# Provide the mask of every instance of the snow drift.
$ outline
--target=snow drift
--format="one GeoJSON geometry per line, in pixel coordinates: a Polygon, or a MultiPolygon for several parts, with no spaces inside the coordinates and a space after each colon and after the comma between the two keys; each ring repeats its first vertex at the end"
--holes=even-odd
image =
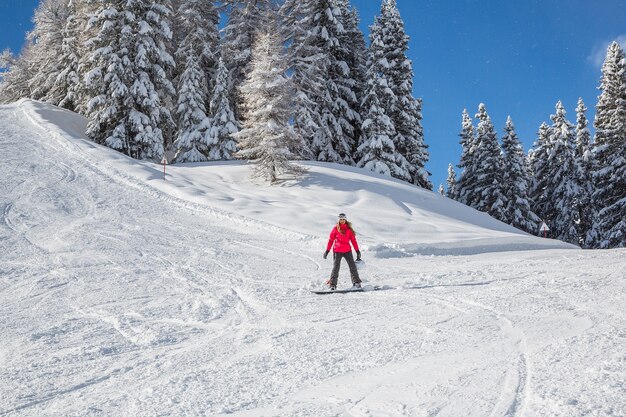
{"type": "Polygon", "coordinates": [[[75,113],[29,100],[22,100],[19,105],[32,121],[63,139],[66,145],[80,150],[88,161],[107,173],[142,186],[148,186],[177,199],[202,205],[241,219],[253,219],[308,236],[325,236],[339,212],[345,212],[354,223],[364,247],[372,255],[383,257],[408,256],[418,254],[471,254],[484,252],[576,247],[556,240],[548,240],[530,235],[471,208],[433,192],[418,188],[402,181],[354,167],[316,162],[301,162],[309,172],[300,179],[284,181],[279,187],[252,179],[250,167],[239,161],[225,161],[167,166],[165,180],[161,166],[148,162],[134,160],[109,149],[95,145],[83,137],[87,120],[75,113]]]}

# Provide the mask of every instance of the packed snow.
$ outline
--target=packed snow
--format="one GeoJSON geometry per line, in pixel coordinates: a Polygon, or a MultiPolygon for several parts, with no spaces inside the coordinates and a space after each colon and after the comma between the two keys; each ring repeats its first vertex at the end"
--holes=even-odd
{"type": "MultiPolygon", "coordinates": [[[[271,186],[250,177],[250,166],[240,161],[168,165],[160,165],[134,160],[84,139],[86,120],[76,114],[39,102],[26,100],[0,107],[0,319],[0,416],[451,416],[626,416],[625,305],[626,250],[584,251],[559,241],[531,236],[440,195],[353,167],[305,161],[306,175],[271,186]],[[321,257],[338,212],[345,212],[354,224],[364,260],[359,271],[366,287],[381,286],[384,290],[319,296],[309,290],[324,287],[332,262],[321,257]]],[[[349,287],[348,267],[343,264],[338,286],[349,287]]]]}

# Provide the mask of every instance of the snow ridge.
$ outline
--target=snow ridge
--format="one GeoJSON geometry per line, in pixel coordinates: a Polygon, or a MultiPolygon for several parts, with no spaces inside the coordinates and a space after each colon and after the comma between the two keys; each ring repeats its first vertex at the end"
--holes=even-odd
{"type": "MultiPolygon", "coordinates": [[[[90,163],[93,168],[100,174],[108,177],[120,184],[132,187],[161,200],[169,202],[190,210],[210,215],[222,220],[239,223],[243,226],[261,228],[281,235],[286,233],[291,234],[302,240],[311,240],[312,236],[295,232],[230,212],[223,211],[203,204],[197,204],[171,195],[150,185],[123,171],[105,160],[96,160],[86,153],[76,144],[71,142],[72,137],[68,137],[67,133],[45,120],[46,108],[36,101],[29,99],[23,99],[18,102],[19,107],[28,120],[42,130],[47,132],[56,139],[59,145],[64,147],[68,151],[90,163]]],[[[65,112],[64,110],[58,109],[56,111],[65,112]]]]}

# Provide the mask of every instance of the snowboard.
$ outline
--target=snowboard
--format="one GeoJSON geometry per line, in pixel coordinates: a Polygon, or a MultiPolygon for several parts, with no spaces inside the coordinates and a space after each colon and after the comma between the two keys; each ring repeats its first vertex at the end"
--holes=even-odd
{"type": "Polygon", "coordinates": [[[332,294],[343,294],[356,292],[356,293],[360,292],[364,292],[381,290],[385,288],[378,286],[367,285],[361,288],[352,288],[352,287],[344,289],[337,289],[333,291],[329,289],[317,290],[311,290],[313,293],[321,295],[332,294]]]}

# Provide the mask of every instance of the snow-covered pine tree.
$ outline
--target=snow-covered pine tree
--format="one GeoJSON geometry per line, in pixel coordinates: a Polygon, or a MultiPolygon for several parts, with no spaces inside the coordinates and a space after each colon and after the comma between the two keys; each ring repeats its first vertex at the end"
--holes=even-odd
{"type": "Polygon", "coordinates": [[[218,27],[219,21],[219,14],[214,0],[176,0],[177,5],[175,16],[176,25],[174,33],[174,38],[178,48],[176,53],[178,73],[183,73],[189,44],[194,45],[194,54],[198,60],[199,67],[202,72],[206,89],[203,93],[204,100],[208,102],[208,96],[213,89],[217,71],[218,62],[220,58],[219,53],[219,47],[220,39],[218,27]]]}
{"type": "Polygon", "coordinates": [[[132,105],[132,100],[129,93],[129,87],[133,77],[132,58],[129,54],[131,49],[130,40],[130,28],[134,20],[134,15],[130,21],[124,20],[123,5],[121,1],[110,0],[102,3],[92,1],[93,8],[91,12],[87,27],[88,31],[93,32],[94,36],[87,40],[85,54],[81,60],[82,70],[84,74],[87,93],[89,99],[85,109],[90,120],[87,126],[87,135],[97,143],[110,146],[130,155],[131,149],[131,141],[127,132],[126,122],[128,118],[128,110],[132,105]]]}
{"type": "Polygon", "coordinates": [[[55,62],[50,64],[56,67],[58,72],[52,82],[50,89],[46,95],[45,100],[59,106],[73,111],[77,111],[80,104],[80,92],[82,88],[82,82],[79,76],[80,51],[79,38],[82,31],[81,21],[79,17],[77,4],[80,0],[69,0],[66,5],[67,11],[67,17],[62,32],[62,41],[59,55],[53,58],[55,62]]]}
{"type": "MultiPolygon", "coordinates": [[[[408,47],[409,38],[406,34],[403,21],[398,9],[396,0],[383,0],[380,18],[376,21],[380,26],[383,49],[383,55],[388,64],[383,69],[389,82],[389,87],[393,92],[395,99],[385,110],[395,127],[396,135],[393,139],[398,155],[398,163],[403,170],[407,172],[411,182],[420,187],[432,190],[433,186],[429,178],[430,173],[425,169],[425,165],[429,158],[428,147],[425,143],[422,125],[422,100],[417,100],[412,96],[413,84],[413,64],[406,54],[408,47]]],[[[408,175],[404,173],[398,178],[403,178],[408,175]]]]}
{"type": "Polygon", "coordinates": [[[540,219],[531,211],[528,193],[529,177],[522,145],[516,134],[514,125],[510,116],[508,116],[506,123],[502,140],[504,171],[502,186],[507,203],[505,209],[506,223],[525,231],[529,233],[535,233],[540,224],[540,219]]]}
{"type": "Polygon", "coordinates": [[[191,39],[186,39],[183,43],[187,50],[179,49],[177,56],[179,61],[186,55],[182,64],[183,71],[180,75],[178,81],[177,120],[177,131],[174,143],[176,151],[174,162],[202,162],[208,160],[210,137],[209,133],[210,125],[206,110],[204,99],[206,95],[206,76],[200,66],[200,60],[191,39]]]}
{"type": "Polygon", "coordinates": [[[599,88],[601,93],[598,99],[594,124],[596,128],[593,147],[593,180],[595,187],[592,199],[595,206],[593,226],[588,235],[587,242],[589,246],[603,248],[626,247],[626,61],[623,49],[617,42],[613,42],[608,48],[604,63],[602,67],[602,76],[599,88]]]}
{"type": "Polygon", "coordinates": [[[351,57],[350,45],[346,44],[347,39],[343,24],[344,20],[344,13],[348,13],[347,1],[329,0],[306,0],[287,9],[295,16],[288,19],[294,25],[293,30],[284,29],[284,33],[292,33],[290,55],[297,100],[294,116],[296,130],[307,140],[314,159],[324,161],[354,165],[353,152],[355,145],[355,136],[354,125],[358,124],[360,118],[354,90],[356,82],[352,77],[348,63],[351,57]]]}
{"type": "Polygon", "coordinates": [[[593,206],[591,198],[593,193],[594,187],[592,180],[591,134],[588,127],[588,121],[585,114],[587,109],[581,97],[579,98],[576,110],[577,116],[577,120],[575,133],[576,141],[576,162],[579,169],[579,176],[578,181],[581,192],[580,192],[578,208],[580,221],[578,225],[578,233],[580,237],[579,245],[585,247],[588,233],[592,226],[593,216],[593,206]]]}
{"type": "MultiPolygon", "coordinates": [[[[0,54],[0,68],[5,69],[5,70],[10,68],[15,63],[16,59],[11,50],[7,48],[1,53],[0,54]]],[[[0,82],[5,74],[5,72],[4,71],[0,71],[0,82]]]]}
{"type": "Polygon", "coordinates": [[[75,110],[79,101],[78,94],[83,84],[77,73],[79,49],[77,37],[82,31],[83,21],[79,22],[77,18],[79,6],[85,0],[45,0],[40,3],[35,12],[33,31],[28,33],[27,41],[18,58],[11,60],[8,70],[4,75],[4,81],[0,87],[0,99],[9,102],[24,97],[29,97],[45,101],[75,110]]]}
{"type": "Polygon", "coordinates": [[[329,64],[327,55],[322,50],[315,37],[310,36],[313,27],[312,14],[317,0],[303,0],[299,1],[288,1],[282,11],[286,26],[283,31],[286,37],[284,41],[288,46],[288,60],[294,87],[294,103],[293,120],[295,132],[305,140],[304,156],[314,159],[318,159],[313,147],[313,137],[316,131],[320,129],[322,125],[320,108],[317,98],[318,92],[325,90],[325,79],[329,64]]]}
{"type": "Polygon", "coordinates": [[[354,118],[351,122],[351,129],[353,133],[353,139],[354,146],[352,150],[353,160],[360,142],[362,121],[362,111],[361,106],[365,92],[367,82],[366,77],[367,49],[363,32],[359,29],[360,19],[357,11],[354,7],[350,7],[348,0],[339,0],[339,4],[342,9],[342,17],[344,32],[339,43],[347,47],[348,55],[346,59],[347,66],[350,74],[350,79],[354,81],[352,88],[352,92],[354,95],[355,102],[350,104],[351,94],[348,90],[346,94],[347,107],[354,110],[356,113],[354,118]],[[345,12],[343,8],[347,9],[345,12]]]}
{"type": "Polygon", "coordinates": [[[9,103],[14,102],[24,97],[30,97],[31,93],[30,83],[29,82],[33,75],[34,68],[30,65],[34,52],[35,46],[28,38],[26,43],[22,49],[20,55],[16,57],[8,50],[3,53],[3,61],[0,67],[5,68],[5,72],[1,74],[0,83],[0,103],[9,103]]]}
{"type": "Polygon", "coordinates": [[[244,119],[242,129],[233,135],[240,145],[236,157],[250,160],[255,163],[254,176],[263,178],[273,183],[277,182],[281,175],[301,174],[303,169],[289,161],[297,156],[291,151],[302,146],[302,140],[296,133],[290,123],[293,88],[291,81],[285,74],[287,66],[278,29],[275,25],[268,25],[265,31],[258,34],[253,50],[249,73],[240,89],[243,101],[244,119]]]}
{"type": "Polygon", "coordinates": [[[476,181],[474,161],[473,156],[475,139],[475,132],[472,120],[467,110],[468,109],[464,109],[462,115],[462,129],[459,134],[462,151],[459,164],[456,166],[462,170],[458,179],[456,189],[456,200],[471,207],[476,203],[477,199],[475,188],[476,181]]]}
{"type": "Polygon", "coordinates": [[[222,56],[230,74],[232,84],[229,89],[231,94],[230,101],[232,103],[236,118],[239,122],[242,118],[241,109],[242,100],[238,89],[244,81],[249,70],[249,63],[251,59],[252,46],[255,39],[257,28],[263,27],[268,23],[264,21],[270,6],[270,0],[228,0],[227,4],[229,8],[228,19],[223,31],[222,47],[222,56]]]}
{"type": "Polygon", "coordinates": [[[504,167],[503,161],[496,133],[493,125],[487,113],[486,107],[482,102],[479,106],[478,112],[475,116],[478,120],[474,145],[474,150],[472,154],[474,169],[475,180],[474,187],[475,193],[477,199],[472,206],[480,211],[486,212],[493,217],[502,221],[506,221],[505,208],[507,204],[506,197],[502,191],[504,167]]]}
{"type": "Polygon", "coordinates": [[[336,30],[337,46],[330,48],[331,62],[330,68],[336,87],[336,93],[332,100],[332,112],[335,116],[338,129],[336,136],[331,138],[342,157],[342,163],[355,165],[354,154],[359,140],[362,121],[360,113],[360,106],[365,80],[365,57],[366,51],[364,37],[358,26],[359,20],[355,10],[351,8],[348,0],[332,0],[329,5],[332,9],[336,10],[337,23],[330,27],[336,30]]]}
{"type": "Polygon", "coordinates": [[[554,146],[551,142],[552,135],[550,127],[544,122],[540,126],[538,133],[538,137],[528,155],[528,163],[531,179],[529,190],[529,195],[531,202],[531,209],[536,215],[550,227],[553,227],[554,222],[555,212],[553,205],[553,195],[554,191],[549,176],[550,169],[548,160],[553,151],[554,146]]]}
{"type": "Polygon", "coordinates": [[[411,116],[410,118],[415,121],[415,125],[413,125],[411,129],[415,136],[407,136],[411,139],[407,141],[406,159],[408,160],[412,179],[412,183],[420,187],[428,190],[432,190],[433,186],[429,178],[432,174],[426,169],[425,165],[428,161],[430,157],[428,150],[428,146],[424,139],[424,130],[422,124],[422,114],[423,102],[422,98],[412,99],[408,112],[411,116]]]}
{"type": "Polygon", "coordinates": [[[48,95],[62,69],[59,65],[58,58],[63,55],[62,49],[64,37],[64,30],[68,17],[67,0],[43,0],[35,10],[34,23],[34,29],[29,35],[33,44],[33,53],[29,65],[35,70],[31,71],[32,76],[29,81],[30,87],[30,98],[41,100],[48,100],[48,95]]]}
{"type": "Polygon", "coordinates": [[[171,13],[169,0],[100,0],[88,25],[97,31],[94,37],[88,41],[90,68],[85,80],[93,95],[88,104],[89,119],[87,134],[96,141],[138,159],[160,159],[164,154],[164,129],[172,128],[173,122],[167,106],[168,96],[173,95],[174,89],[170,80],[170,72],[174,66],[174,61],[167,47],[171,34],[168,20],[171,13]]]}
{"type": "Polygon", "coordinates": [[[586,111],[588,110],[582,98],[579,98],[577,104],[576,112],[577,116],[577,121],[575,130],[576,156],[578,160],[588,164],[591,159],[591,134],[588,125],[589,122],[586,116],[586,111]]]}
{"type": "Polygon", "coordinates": [[[233,109],[231,104],[229,91],[230,79],[228,71],[222,58],[218,62],[218,70],[215,85],[210,102],[209,158],[212,160],[229,160],[234,158],[237,146],[235,141],[232,135],[239,131],[239,125],[235,118],[233,109]]]}
{"type": "Polygon", "coordinates": [[[439,184],[438,190],[437,190],[440,195],[445,196],[446,196],[446,191],[443,184],[439,184]]]}
{"type": "Polygon", "coordinates": [[[296,24],[301,17],[298,12],[301,1],[299,0],[284,0],[278,9],[277,18],[278,19],[281,36],[284,42],[291,43],[295,35],[296,24]]]}
{"type": "Polygon", "coordinates": [[[377,173],[391,176],[393,172],[399,172],[400,168],[396,163],[397,159],[394,144],[392,138],[395,133],[395,129],[389,117],[385,114],[380,102],[375,92],[375,88],[371,87],[368,91],[364,103],[367,111],[362,127],[362,142],[357,151],[361,157],[357,166],[365,168],[377,173]]]}
{"type": "Polygon", "coordinates": [[[74,93],[76,98],[75,103],[75,111],[87,117],[89,116],[88,108],[88,104],[92,97],[93,92],[91,88],[87,86],[87,75],[93,67],[91,60],[93,51],[90,49],[92,45],[89,41],[95,37],[99,28],[90,25],[89,23],[96,14],[99,3],[93,0],[72,0],[72,4],[75,17],[73,23],[78,29],[76,41],[77,43],[77,55],[79,59],[77,69],[77,75],[80,81],[79,85],[75,87],[74,93]]]}
{"type": "Polygon", "coordinates": [[[551,116],[553,123],[550,131],[552,136],[550,141],[553,145],[553,151],[548,157],[550,183],[553,189],[553,205],[555,212],[552,229],[553,237],[574,244],[579,244],[579,239],[577,227],[579,220],[578,206],[579,202],[580,188],[578,184],[579,172],[575,158],[574,127],[566,118],[566,111],[559,100],[556,105],[556,114],[551,116]]]}
{"type": "Polygon", "coordinates": [[[447,190],[445,194],[447,197],[456,200],[457,198],[457,190],[456,188],[457,184],[456,173],[453,164],[449,164],[448,169],[448,174],[446,184],[447,182],[447,190]]]}
{"type": "Polygon", "coordinates": [[[403,170],[398,164],[398,157],[393,140],[396,135],[394,124],[385,111],[395,99],[383,70],[387,65],[384,55],[380,26],[376,22],[370,29],[370,43],[367,66],[367,87],[362,105],[363,118],[361,143],[356,151],[359,158],[357,166],[365,168],[377,173],[393,176],[409,181],[408,172],[403,170]]]}
{"type": "Polygon", "coordinates": [[[8,48],[0,53],[0,103],[5,103],[5,95],[8,94],[4,91],[7,89],[6,76],[10,72],[12,67],[16,65],[17,59],[11,50],[8,48]]]}
{"type": "Polygon", "coordinates": [[[219,47],[218,18],[218,12],[212,0],[177,0],[176,16],[177,26],[175,35],[179,43],[176,55],[178,71],[177,126],[175,142],[176,153],[175,162],[198,162],[212,159],[210,149],[211,138],[210,133],[210,120],[207,114],[209,109],[209,96],[215,82],[218,62],[217,53],[219,47]]]}
{"type": "Polygon", "coordinates": [[[311,3],[312,7],[306,9],[307,15],[303,22],[309,22],[307,41],[316,46],[319,54],[315,64],[319,65],[319,70],[324,76],[325,81],[321,85],[322,89],[315,92],[309,92],[309,99],[315,102],[320,118],[319,128],[313,132],[311,146],[315,159],[322,161],[341,163],[350,165],[354,164],[352,153],[354,142],[351,124],[356,118],[354,109],[347,107],[346,97],[353,103],[355,99],[352,89],[353,85],[346,60],[348,56],[347,51],[348,45],[342,45],[341,40],[344,30],[341,22],[342,18],[340,7],[336,7],[335,0],[318,0],[311,3]]]}

